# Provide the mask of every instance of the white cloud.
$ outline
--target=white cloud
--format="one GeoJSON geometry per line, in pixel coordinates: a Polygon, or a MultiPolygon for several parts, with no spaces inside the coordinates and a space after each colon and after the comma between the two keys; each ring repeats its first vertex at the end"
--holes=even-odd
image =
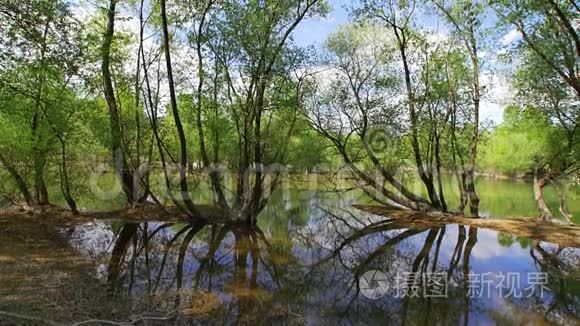
{"type": "Polygon", "coordinates": [[[72,1],[73,5],[71,6],[71,10],[74,17],[78,19],[79,21],[84,22],[94,15],[95,11],[95,8],[91,4],[84,0],[81,0],[77,2],[72,1]]]}
{"type": "Polygon", "coordinates": [[[519,246],[515,245],[509,247],[505,247],[501,246],[497,240],[498,236],[498,232],[489,230],[485,230],[484,232],[478,232],[478,241],[486,244],[483,246],[475,246],[471,256],[479,260],[486,260],[495,259],[498,257],[512,257],[515,259],[518,257],[527,256],[527,251],[521,249],[519,246]]]}
{"type": "Polygon", "coordinates": [[[495,74],[488,75],[484,77],[486,79],[485,84],[487,90],[486,94],[489,99],[494,102],[500,104],[506,104],[510,102],[513,96],[513,91],[512,86],[507,76],[501,74],[493,73],[495,74]]]}
{"type": "Polygon", "coordinates": [[[514,28],[504,35],[500,40],[501,45],[505,46],[509,46],[510,45],[521,38],[521,36],[520,32],[516,29],[514,28]]]}
{"type": "Polygon", "coordinates": [[[491,74],[485,74],[480,78],[485,88],[484,96],[480,104],[480,121],[489,120],[498,123],[502,122],[504,109],[511,101],[513,97],[513,89],[509,79],[507,76],[500,74],[495,73],[491,74]]]}
{"type": "Polygon", "coordinates": [[[501,123],[503,118],[503,113],[505,105],[500,104],[488,101],[480,101],[480,121],[490,120],[497,124],[501,123]]]}
{"type": "Polygon", "coordinates": [[[427,34],[427,40],[432,43],[436,45],[438,45],[448,41],[449,40],[449,36],[447,32],[445,31],[434,31],[432,32],[427,34]]]}

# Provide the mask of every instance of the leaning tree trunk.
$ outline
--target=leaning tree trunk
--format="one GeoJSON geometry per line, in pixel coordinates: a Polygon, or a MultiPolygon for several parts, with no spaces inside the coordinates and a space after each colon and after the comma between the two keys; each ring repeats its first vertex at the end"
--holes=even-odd
{"type": "Polygon", "coordinates": [[[411,69],[408,62],[406,50],[407,50],[407,42],[405,30],[393,24],[391,24],[396,37],[401,58],[403,65],[404,74],[407,96],[407,104],[411,127],[411,143],[414,155],[416,165],[419,176],[425,186],[432,206],[437,209],[441,210],[442,206],[435,187],[432,173],[425,171],[425,166],[422,159],[421,154],[418,136],[417,117],[417,113],[415,107],[415,99],[412,84],[411,73],[411,69]]]}
{"type": "Polygon", "coordinates": [[[562,190],[562,186],[557,180],[551,179],[550,181],[551,183],[554,187],[558,195],[560,204],[559,207],[560,212],[565,219],[569,224],[575,224],[572,220],[572,214],[569,212],[566,201],[566,197],[564,191],[562,190]]]}
{"type": "Polygon", "coordinates": [[[540,168],[536,167],[534,175],[534,180],[533,185],[534,195],[538,208],[540,212],[540,217],[545,221],[550,221],[553,219],[553,215],[546,203],[543,197],[543,189],[546,184],[549,177],[550,171],[545,176],[541,177],[540,174],[540,168]]]}
{"type": "Polygon", "coordinates": [[[62,148],[61,165],[61,190],[66,201],[74,215],[78,215],[79,213],[76,202],[73,197],[71,192],[67,166],[66,149],[66,144],[63,139],[60,139],[62,148]]]}
{"type": "Polygon", "coordinates": [[[14,166],[4,157],[2,153],[0,153],[0,162],[7,170],[16,182],[16,185],[23,196],[26,203],[30,208],[34,203],[32,196],[24,179],[18,172],[14,166]]]}

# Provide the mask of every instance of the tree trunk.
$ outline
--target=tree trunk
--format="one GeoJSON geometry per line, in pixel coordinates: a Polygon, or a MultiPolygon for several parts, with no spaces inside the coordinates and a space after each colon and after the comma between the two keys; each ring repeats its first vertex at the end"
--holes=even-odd
{"type": "Polygon", "coordinates": [[[34,168],[35,190],[35,197],[37,205],[45,205],[49,204],[48,192],[46,185],[44,181],[44,172],[45,162],[44,155],[36,152],[34,162],[34,168]]]}
{"type": "Polygon", "coordinates": [[[4,157],[2,153],[0,153],[0,162],[7,170],[13,178],[19,190],[23,196],[25,201],[28,206],[33,206],[34,202],[31,194],[25,181],[12,164],[4,157]]]}
{"type": "Polygon", "coordinates": [[[575,224],[572,220],[572,215],[568,210],[566,199],[565,195],[562,189],[562,185],[556,180],[550,180],[550,181],[554,187],[557,192],[559,199],[559,210],[562,215],[569,224],[575,224]]]}
{"type": "Polygon", "coordinates": [[[540,168],[536,167],[534,175],[534,180],[533,185],[534,195],[538,208],[540,212],[540,217],[545,221],[549,222],[553,219],[553,215],[544,200],[543,195],[543,189],[547,182],[547,178],[549,178],[549,171],[545,176],[541,177],[540,174],[540,168]]]}
{"type": "Polygon", "coordinates": [[[393,29],[396,37],[403,65],[407,95],[409,114],[411,126],[411,143],[413,150],[418,173],[425,186],[432,205],[437,209],[441,209],[441,204],[436,191],[433,180],[433,175],[426,172],[422,159],[419,145],[417,125],[417,114],[415,108],[415,101],[411,78],[411,72],[408,63],[406,51],[406,36],[405,31],[401,29],[399,34],[399,28],[394,24],[392,24],[393,29]]]}
{"type": "Polygon", "coordinates": [[[477,153],[477,146],[479,138],[479,120],[480,98],[480,84],[479,79],[480,67],[478,55],[477,41],[475,37],[475,20],[467,20],[467,26],[461,27],[460,24],[449,10],[444,7],[443,3],[434,1],[434,3],[446,16],[451,22],[459,34],[470,57],[472,65],[472,79],[473,121],[472,133],[468,151],[468,158],[467,167],[465,171],[466,177],[464,186],[470,206],[470,212],[473,217],[479,216],[478,211],[479,201],[480,201],[475,189],[475,172],[477,153]]]}
{"type": "Polygon", "coordinates": [[[446,70],[447,82],[449,86],[448,90],[448,94],[451,105],[451,126],[450,130],[451,136],[451,144],[453,168],[457,181],[460,198],[459,211],[463,213],[467,202],[467,196],[465,188],[466,179],[464,161],[458,149],[457,144],[456,128],[457,124],[457,104],[455,83],[449,70],[449,64],[446,59],[446,70]],[[458,166],[457,159],[459,159],[459,164],[458,166]]]}
{"type": "MultiPolygon", "coordinates": [[[[202,35],[206,16],[214,2],[209,2],[202,13],[201,19],[198,28],[198,32],[196,38],[196,50],[198,62],[198,80],[199,78],[197,93],[196,119],[198,131],[200,151],[203,163],[206,168],[210,168],[209,176],[211,180],[213,190],[217,200],[217,202],[222,208],[229,209],[227,201],[220,182],[221,178],[219,172],[213,169],[207,152],[205,141],[205,136],[202,121],[203,97],[202,95],[205,78],[205,73],[203,65],[202,42],[202,35]]],[[[217,150],[214,146],[214,163],[217,163],[218,155],[217,150]]],[[[217,90],[216,84],[214,86],[214,95],[217,90]]]]}
{"type": "Polygon", "coordinates": [[[79,213],[76,203],[71,193],[70,184],[68,176],[67,166],[66,159],[66,143],[61,139],[62,150],[61,163],[61,189],[66,201],[74,215],[78,215],[79,213]]]}
{"type": "Polygon", "coordinates": [[[107,14],[108,19],[107,26],[102,45],[102,63],[101,67],[103,79],[104,93],[108,106],[109,111],[111,134],[111,140],[112,144],[111,148],[117,176],[120,180],[123,189],[126,195],[128,203],[132,205],[135,200],[133,185],[133,175],[128,167],[122,146],[122,135],[121,124],[110,71],[110,53],[114,32],[114,25],[116,5],[117,0],[110,0],[109,8],[107,14]]]}
{"type": "Polygon", "coordinates": [[[474,171],[476,166],[477,154],[477,148],[479,137],[479,120],[480,98],[479,67],[479,63],[477,55],[477,49],[472,28],[471,30],[470,28],[471,42],[466,42],[467,47],[471,46],[470,51],[469,51],[472,63],[473,75],[472,92],[473,90],[473,125],[471,141],[469,147],[469,153],[468,164],[466,174],[466,189],[470,207],[470,212],[473,217],[478,217],[479,215],[478,211],[479,201],[480,201],[475,189],[475,180],[474,171]]]}
{"type": "Polygon", "coordinates": [[[182,198],[188,210],[193,216],[198,217],[199,215],[190,197],[188,188],[186,171],[187,161],[187,147],[185,133],[181,122],[177,104],[173,75],[169,43],[169,36],[166,9],[166,0],[160,0],[162,25],[163,37],[163,45],[166,62],[168,83],[170,95],[170,103],[174,120],[178,134],[180,146],[180,167],[178,165],[180,177],[180,186],[182,194],[182,198]]]}
{"type": "Polygon", "coordinates": [[[45,81],[44,68],[45,70],[46,41],[49,29],[50,17],[46,21],[41,41],[40,60],[40,67],[36,81],[37,87],[34,102],[35,100],[35,110],[32,122],[33,160],[34,170],[34,182],[36,205],[45,205],[49,204],[48,191],[44,179],[44,168],[46,163],[45,156],[41,145],[42,137],[39,133],[41,118],[41,101],[43,88],[45,81]]]}
{"type": "MultiPolygon", "coordinates": [[[[162,142],[157,124],[158,114],[158,97],[156,96],[154,102],[153,98],[148,69],[147,62],[143,48],[141,48],[141,54],[144,80],[145,84],[145,102],[149,104],[147,109],[149,113],[149,120],[152,130],[155,143],[159,154],[159,158],[161,162],[167,193],[174,205],[183,213],[187,215],[188,213],[177,200],[173,193],[171,181],[169,175],[167,164],[164,151],[166,150],[166,146],[162,142]]],[[[149,157],[149,163],[151,160],[153,142],[152,140],[149,157]]],[[[172,156],[168,155],[173,162],[175,163],[172,156]]],[[[157,89],[159,89],[159,78],[157,84],[157,89]]]]}
{"type": "Polygon", "coordinates": [[[439,197],[441,205],[441,208],[443,212],[447,212],[448,209],[444,194],[442,182],[441,165],[442,165],[441,161],[440,150],[440,136],[436,134],[435,139],[435,146],[434,153],[435,157],[436,165],[437,180],[439,189],[439,197]]]}
{"type": "Polygon", "coordinates": [[[141,166],[142,144],[142,136],[140,116],[140,81],[141,63],[140,65],[141,58],[140,54],[143,46],[143,35],[144,31],[143,20],[143,4],[144,0],[141,0],[140,6],[139,17],[140,35],[138,49],[134,85],[135,99],[134,116],[136,127],[136,136],[135,138],[136,154],[133,167],[133,171],[135,171],[133,181],[134,181],[133,188],[136,189],[143,189],[142,193],[135,192],[134,196],[136,203],[142,203],[147,197],[149,188],[148,181],[148,173],[142,176],[141,166]]]}

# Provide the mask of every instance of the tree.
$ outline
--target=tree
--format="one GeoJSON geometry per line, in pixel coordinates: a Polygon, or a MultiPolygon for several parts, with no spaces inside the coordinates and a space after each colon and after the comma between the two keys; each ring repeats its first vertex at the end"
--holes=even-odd
{"type": "Polygon", "coordinates": [[[440,40],[425,30],[414,28],[414,3],[403,1],[363,1],[354,10],[355,17],[362,19],[362,26],[375,24],[376,31],[353,26],[341,29],[330,38],[326,45],[332,59],[327,64],[338,72],[336,79],[344,79],[343,83],[333,80],[331,95],[312,105],[325,108],[315,109],[312,121],[317,130],[333,141],[347,164],[358,178],[386,198],[387,202],[374,196],[376,200],[387,205],[395,204],[409,209],[448,211],[441,179],[443,169],[456,171],[462,199],[460,207],[461,212],[469,199],[472,216],[477,216],[478,198],[475,191],[474,171],[479,133],[479,65],[475,32],[479,13],[477,8],[459,7],[449,14],[458,30],[459,38],[440,40]],[[387,139],[386,147],[397,152],[398,137],[408,139],[411,157],[419,177],[425,188],[428,200],[410,191],[394,175],[394,170],[384,158],[390,155],[378,155],[369,144],[376,135],[377,128],[385,130],[381,138],[387,139]],[[355,166],[360,150],[364,153],[363,158],[369,160],[383,180],[377,180],[355,166]],[[379,40],[359,35],[379,33],[390,36],[379,40]],[[470,14],[471,20],[459,21],[454,17],[462,12],[470,14]],[[470,129],[468,150],[463,150],[466,129],[470,129]],[[359,147],[352,145],[352,134],[363,140],[359,147]],[[403,78],[398,79],[394,72],[400,70],[403,78]],[[404,100],[395,94],[405,94],[404,100]],[[380,128],[381,122],[389,126],[380,128]],[[385,186],[385,182],[396,191],[385,186]]]}
{"type": "MultiPolygon", "coordinates": [[[[322,85],[311,105],[310,119],[312,124],[317,131],[332,142],[346,164],[364,184],[365,192],[382,204],[389,206],[394,205],[408,209],[423,210],[441,209],[436,193],[432,193],[429,201],[408,189],[395,175],[395,166],[391,166],[378,151],[390,149],[389,143],[396,144],[404,135],[396,131],[401,122],[397,118],[401,112],[401,106],[395,96],[399,91],[397,78],[393,75],[393,68],[390,63],[400,46],[394,33],[376,25],[369,24],[360,26],[352,25],[343,26],[327,40],[326,46],[328,54],[325,65],[332,69],[333,74],[329,85],[322,85]],[[368,158],[380,178],[375,177],[372,172],[366,172],[357,165],[363,157],[368,158]],[[393,187],[394,191],[387,187],[386,183],[393,187]],[[384,140],[388,144],[379,144],[384,140]],[[374,148],[378,143],[381,148],[374,148]]],[[[411,135],[417,165],[431,187],[426,189],[434,191],[432,176],[428,177],[423,167],[421,154],[418,147],[419,143],[418,132],[414,133],[412,128],[417,128],[415,116],[415,123],[411,122],[411,135]]]]}
{"type": "Polygon", "coordinates": [[[577,30],[574,26],[574,21],[579,9],[576,1],[536,0],[526,1],[514,7],[510,1],[495,0],[490,2],[490,6],[500,18],[504,25],[513,26],[522,36],[521,43],[548,68],[556,74],[570,87],[574,90],[576,96],[580,96],[580,82],[578,74],[578,58],[580,54],[580,38],[577,30]]]}
{"type": "MultiPolygon", "coordinates": [[[[253,224],[278,182],[279,172],[274,172],[268,187],[266,181],[265,166],[271,162],[277,162],[284,157],[287,146],[273,147],[275,135],[279,135],[281,130],[286,140],[292,136],[302,93],[302,78],[293,79],[292,75],[297,73],[303,53],[288,46],[291,33],[302,20],[313,15],[324,13],[326,7],[321,0],[297,0],[276,4],[272,3],[229,1],[214,6],[214,0],[182,5],[187,9],[173,16],[169,16],[165,1],[160,2],[163,45],[170,97],[170,110],[179,146],[179,158],[180,186],[188,212],[191,216],[204,217],[196,213],[198,204],[187,199],[188,188],[186,166],[193,153],[199,153],[202,166],[207,169],[217,205],[231,216],[253,224]],[[170,17],[174,20],[177,27],[182,28],[196,54],[197,62],[197,85],[192,97],[186,92],[179,96],[174,81],[170,41],[175,41],[174,46],[182,46],[177,39],[173,40],[169,32],[170,17]],[[238,161],[229,162],[235,172],[237,180],[232,204],[227,201],[224,184],[220,172],[216,167],[225,157],[220,150],[224,142],[218,131],[225,126],[235,126],[237,146],[230,155],[238,161]],[[196,133],[197,146],[192,146],[185,133],[186,127],[196,133]],[[290,114],[290,126],[283,126],[284,119],[290,114]]],[[[158,146],[160,153],[167,152],[163,146],[158,146]]]]}
{"type": "Polygon", "coordinates": [[[443,1],[433,0],[434,3],[453,27],[458,37],[462,42],[471,62],[471,90],[473,106],[472,129],[471,138],[468,151],[468,157],[465,174],[466,176],[464,186],[470,206],[471,215],[477,217],[478,215],[479,198],[475,188],[475,171],[477,160],[477,147],[479,139],[479,116],[481,96],[479,52],[480,42],[477,34],[479,31],[483,9],[483,5],[481,3],[469,1],[456,1],[451,7],[447,7],[443,1]]]}
{"type": "MultiPolygon", "coordinates": [[[[78,67],[82,64],[80,59],[82,46],[79,30],[80,25],[71,15],[68,2],[63,1],[3,1],[0,5],[0,14],[3,18],[0,24],[0,30],[5,37],[0,45],[0,58],[2,62],[0,69],[0,85],[7,96],[17,96],[29,120],[30,138],[30,143],[34,175],[34,196],[31,196],[25,185],[25,179],[20,175],[15,165],[6,157],[1,160],[14,178],[28,205],[45,205],[49,203],[48,191],[44,176],[46,167],[47,157],[51,150],[50,141],[55,135],[50,133],[55,127],[48,117],[59,112],[54,110],[48,111],[54,102],[58,101],[60,94],[65,91],[72,77],[77,74],[78,67]]],[[[4,106],[3,111],[9,114],[9,108],[4,106]]]]}
{"type": "Polygon", "coordinates": [[[427,166],[421,153],[419,138],[418,106],[417,102],[419,98],[417,86],[413,84],[412,73],[410,66],[411,54],[409,53],[412,40],[411,26],[414,10],[414,3],[409,3],[405,1],[373,1],[363,1],[356,13],[365,18],[380,22],[393,32],[396,42],[397,49],[402,64],[406,97],[406,104],[408,111],[408,116],[410,127],[410,139],[418,175],[425,186],[431,203],[435,209],[444,210],[440,199],[434,185],[434,176],[431,164],[427,166]]]}
{"type": "Polygon", "coordinates": [[[103,90],[109,111],[111,140],[111,151],[114,163],[116,173],[120,181],[129,204],[133,204],[137,200],[134,186],[134,176],[128,164],[127,149],[122,142],[122,131],[119,111],[110,69],[110,54],[113,41],[117,0],[110,0],[107,12],[107,19],[106,30],[103,35],[103,40],[101,53],[102,59],[101,69],[103,82],[103,90]]]}
{"type": "MultiPolygon", "coordinates": [[[[539,152],[534,161],[534,193],[542,219],[551,220],[553,215],[543,199],[543,187],[551,183],[556,189],[560,198],[560,212],[570,223],[570,216],[566,209],[565,198],[562,189],[561,181],[578,172],[578,132],[580,124],[580,114],[578,108],[578,98],[580,91],[578,76],[578,63],[577,59],[580,54],[580,40],[576,29],[573,25],[574,18],[578,11],[578,6],[572,1],[550,1],[527,1],[515,7],[504,1],[494,1],[489,4],[500,18],[499,25],[502,29],[511,28],[518,32],[522,38],[516,42],[513,52],[522,59],[515,76],[515,85],[518,92],[516,100],[523,107],[531,106],[540,111],[545,116],[558,140],[565,140],[551,142],[549,148],[534,148],[539,152]]],[[[548,132],[544,137],[550,137],[548,132]]]]}

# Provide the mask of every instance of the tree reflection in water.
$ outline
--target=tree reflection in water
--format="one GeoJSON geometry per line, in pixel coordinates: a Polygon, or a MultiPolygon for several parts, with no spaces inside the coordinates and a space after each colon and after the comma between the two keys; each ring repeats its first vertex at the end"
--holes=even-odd
{"type": "Polygon", "coordinates": [[[486,322],[522,322],[533,316],[525,311],[537,305],[547,305],[541,320],[573,321],[578,312],[578,295],[569,289],[578,270],[577,256],[573,250],[545,248],[544,244],[532,243],[526,265],[550,274],[549,295],[544,298],[496,300],[498,295],[475,297],[470,296],[469,273],[482,271],[480,259],[473,262],[474,252],[485,249],[478,235],[487,236],[490,231],[460,225],[432,228],[404,228],[390,220],[374,221],[344,213],[337,214],[324,211],[316,221],[291,223],[287,216],[273,217],[271,225],[259,227],[242,224],[215,225],[200,222],[187,224],[162,223],[123,224],[117,231],[107,264],[106,279],[111,295],[132,298],[134,307],[155,306],[157,311],[175,311],[177,320],[190,320],[230,323],[267,323],[280,321],[289,323],[404,324],[412,325],[453,324],[471,325],[486,322]],[[411,293],[411,283],[401,285],[401,276],[405,273],[416,273],[421,289],[429,273],[442,273],[449,286],[446,298],[400,296],[399,293],[411,293]],[[380,270],[386,274],[389,290],[386,296],[377,300],[366,299],[361,295],[358,280],[368,270],[380,270]]]}
{"type": "Polygon", "coordinates": [[[184,225],[176,224],[165,224],[159,225],[126,223],[118,231],[110,257],[107,272],[107,282],[111,294],[116,296],[129,295],[154,301],[160,305],[172,304],[164,309],[168,311],[174,310],[192,317],[227,321],[250,322],[264,318],[300,319],[301,316],[282,306],[279,301],[274,307],[271,294],[282,287],[280,275],[289,270],[281,271],[279,266],[294,259],[280,255],[291,255],[276,249],[257,226],[249,226],[245,224],[209,225],[201,222],[184,225]]]}

